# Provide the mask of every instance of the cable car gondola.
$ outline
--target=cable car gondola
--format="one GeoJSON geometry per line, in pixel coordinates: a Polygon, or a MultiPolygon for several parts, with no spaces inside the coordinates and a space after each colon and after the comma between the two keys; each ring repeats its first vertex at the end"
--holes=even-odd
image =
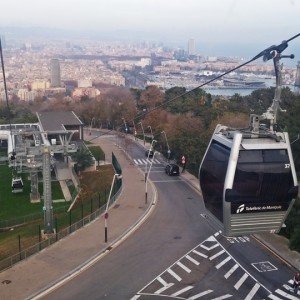
{"type": "Polygon", "coordinates": [[[23,182],[21,177],[14,177],[12,180],[12,193],[18,193],[23,192],[23,182]]]}
{"type": "Polygon", "coordinates": [[[279,108],[281,85],[281,78],[279,62],[280,52],[271,53],[273,59],[276,73],[276,88],[273,103],[266,113],[260,116],[254,114],[250,115],[249,128],[245,129],[236,129],[221,125],[217,125],[202,161],[199,170],[199,176],[200,186],[208,216],[212,216],[226,236],[236,236],[266,231],[271,232],[278,232],[282,226],[298,194],[298,184],[288,133],[275,131],[276,115],[279,108]],[[268,120],[269,128],[259,122],[262,120],[268,120]]]}

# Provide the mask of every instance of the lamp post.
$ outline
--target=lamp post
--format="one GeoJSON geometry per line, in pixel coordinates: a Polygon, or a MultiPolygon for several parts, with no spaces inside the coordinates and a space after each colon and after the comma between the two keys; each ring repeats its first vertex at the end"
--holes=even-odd
{"type": "Polygon", "coordinates": [[[124,118],[122,118],[123,122],[124,122],[125,130],[126,135],[127,135],[128,129],[126,122],[124,118]]]}
{"type": "Polygon", "coordinates": [[[91,130],[94,122],[94,126],[95,124],[95,118],[94,116],[91,120],[90,127],[89,135],[91,135],[91,130]]]}
{"type": "Polygon", "coordinates": [[[136,137],[137,133],[135,123],[133,119],[134,133],[134,135],[136,141],[136,137]]]}
{"type": "Polygon", "coordinates": [[[169,162],[171,150],[170,149],[167,138],[165,131],[162,131],[161,134],[164,134],[167,145],[168,151],[168,162],[169,162]]]}
{"type": "Polygon", "coordinates": [[[107,242],[108,230],[107,224],[108,216],[108,210],[111,198],[111,196],[115,180],[116,176],[118,180],[119,179],[123,178],[122,177],[122,175],[118,174],[114,174],[111,187],[108,199],[106,204],[105,215],[104,213],[105,223],[105,243],[107,242]]]}
{"type": "MultiPolygon", "coordinates": [[[[150,155],[150,151],[152,150],[153,152],[153,144],[157,142],[157,141],[153,139],[151,143],[150,148],[148,152],[148,154],[145,166],[145,183],[147,179],[146,180],[147,176],[147,168],[148,162],[150,155]]],[[[152,161],[153,163],[154,152],[153,155],[151,163],[152,161]]]]}
{"type": "Polygon", "coordinates": [[[141,126],[143,134],[144,144],[145,146],[145,135],[143,126],[142,122],[139,122],[139,123],[141,126]]]}
{"type": "Polygon", "coordinates": [[[149,171],[145,178],[145,204],[147,204],[147,184],[151,169],[153,164],[153,160],[156,152],[154,150],[153,156],[149,169],[149,171]]]}
{"type": "Polygon", "coordinates": [[[154,137],[153,133],[152,128],[149,124],[148,128],[149,128],[151,133],[152,139],[152,141],[154,137]]]}

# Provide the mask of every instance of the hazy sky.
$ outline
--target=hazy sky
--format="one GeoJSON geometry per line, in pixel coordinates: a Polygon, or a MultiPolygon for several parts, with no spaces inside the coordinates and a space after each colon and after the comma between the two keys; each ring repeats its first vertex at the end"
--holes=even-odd
{"type": "MultiPolygon", "coordinates": [[[[277,44],[283,40],[300,33],[300,0],[150,0],[39,0],[1,0],[1,7],[0,31],[3,26],[19,26],[24,27],[37,26],[85,31],[101,32],[119,30],[139,31],[145,33],[145,41],[150,35],[153,40],[156,36],[158,41],[179,41],[194,37],[198,51],[206,52],[217,47],[227,45],[232,48],[235,44],[254,49],[261,50],[273,44],[277,44]]],[[[299,37],[292,46],[299,54],[294,53],[300,61],[299,37]]]]}

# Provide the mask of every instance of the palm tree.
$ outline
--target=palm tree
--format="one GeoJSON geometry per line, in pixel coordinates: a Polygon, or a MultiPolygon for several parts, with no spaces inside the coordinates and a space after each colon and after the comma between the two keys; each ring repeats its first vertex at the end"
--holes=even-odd
{"type": "Polygon", "coordinates": [[[76,163],[76,168],[79,173],[89,167],[93,165],[94,162],[93,157],[91,153],[88,149],[84,148],[79,148],[79,149],[76,153],[72,154],[72,158],[76,163]]]}

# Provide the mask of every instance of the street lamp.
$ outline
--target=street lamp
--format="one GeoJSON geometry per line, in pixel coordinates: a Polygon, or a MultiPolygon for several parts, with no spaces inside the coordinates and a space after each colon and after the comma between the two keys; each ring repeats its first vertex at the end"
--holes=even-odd
{"type": "Polygon", "coordinates": [[[148,128],[149,128],[151,133],[152,139],[152,141],[154,137],[153,133],[152,128],[149,124],[148,128]]]}
{"type": "Polygon", "coordinates": [[[151,169],[153,164],[153,160],[156,152],[154,150],[153,156],[149,169],[149,171],[145,178],[146,179],[145,182],[145,204],[147,204],[147,186],[148,178],[150,174],[151,169]]]}
{"type": "Polygon", "coordinates": [[[144,144],[145,146],[145,135],[143,126],[142,122],[139,122],[139,123],[141,126],[143,134],[144,144]]]}
{"type": "Polygon", "coordinates": [[[123,178],[122,177],[122,175],[118,174],[114,174],[111,187],[108,199],[106,204],[105,215],[104,213],[105,223],[105,244],[107,241],[107,233],[108,235],[107,226],[108,214],[108,210],[111,198],[111,196],[115,180],[116,176],[118,180],[119,179],[123,178]]]}
{"type": "Polygon", "coordinates": [[[128,129],[126,122],[124,118],[122,118],[122,119],[124,123],[126,135],[127,135],[128,129]]]}
{"type": "Polygon", "coordinates": [[[94,116],[91,120],[90,126],[90,130],[89,135],[91,135],[91,130],[94,123],[95,126],[95,118],[94,116]]]}
{"type": "MultiPolygon", "coordinates": [[[[153,139],[151,143],[150,148],[148,151],[147,160],[146,159],[145,170],[145,181],[146,183],[147,173],[147,169],[148,161],[150,156],[150,152],[153,151],[153,144],[157,142],[157,141],[153,139]]],[[[153,162],[154,154],[153,152],[153,154],[152,161],[150,162],[153,162]]]]}
{"type": "Polygon", "coordinates": [[[162,131],[161,134],[164,134],[168,149],[168,162],[169,162],[171,150],[170,149],[167,138],[165,131],[162,131]]]}
{"type": "Polygon", "coordinates": [[[134,131],[134,135],[136,141],[136,137],[137,133],[134,120],[133,121],[134,131]]]}

